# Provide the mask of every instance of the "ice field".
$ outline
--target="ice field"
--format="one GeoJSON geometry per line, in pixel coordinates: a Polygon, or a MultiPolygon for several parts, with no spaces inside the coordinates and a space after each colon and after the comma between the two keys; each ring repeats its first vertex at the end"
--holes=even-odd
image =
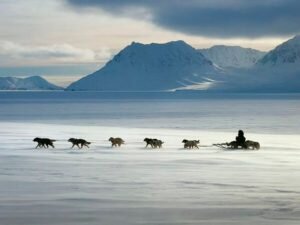
{"type": "Polygon", "coordinates": [[[123,100],[72,99],[68,98],[55,99],[15,98],[0,93],[0,223],[6,225],[19,225],[102,224],[107,225],[126,224],[174,224],[251,225],[256,224],[271,225],[298,225],[300,220],[300,145],[299,141],[300,133],[298,127],[300,103],[297,96],[278,98],[253,98],[205,99],[123,100]],[[262,147],[260,151],[225,151],[210,145],[233,140],[237,133],[237,129],[244,129],[246,138],[260,142],[262,147]],[[57,140],[55,149],[34,149],[36,143],[31,141],[36,136],[49,137],[57,140]],[[92,141],[91,149],[70,149],[71,144],[65,141],[71,137],[80,137],[92,141]],[[155,137],[161,139],[165,142],[163,149],[145,149],[144,137],[155,137]],[[200,150],[184,150],[181,142],[183,138],[190,139],[200,139],[200,150]],[[126,144],[120,148],[111,148],[108,140],[110,136],[123,138],[126,144]]]}

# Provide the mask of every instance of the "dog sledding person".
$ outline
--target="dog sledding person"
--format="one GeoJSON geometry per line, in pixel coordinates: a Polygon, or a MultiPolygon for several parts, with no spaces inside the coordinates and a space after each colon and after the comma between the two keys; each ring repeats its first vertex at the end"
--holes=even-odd
{"type": "Polygon", "coordinates": [[[245,143],[246,141],[246,137],[245,139],[244,132],[241,130],[238,131],[238,136],[236,138],[236,148],[242,147],[241,148],[245,149],[247,148],[245,143]]]}
{"type": "Polygon", "coordinates": [[[239,130],[238,132],[238,136],[236,136],[236,140],[234,141],[229,142],[225,143],[217,144],[212,144],[215,146],[225,149],[248,149],[252,148],[253,150],[256,149],[256,150],[260,149],[260,145],[258,142],[247,140],[246,142],[246,139],[242,130],[239,130]]]}

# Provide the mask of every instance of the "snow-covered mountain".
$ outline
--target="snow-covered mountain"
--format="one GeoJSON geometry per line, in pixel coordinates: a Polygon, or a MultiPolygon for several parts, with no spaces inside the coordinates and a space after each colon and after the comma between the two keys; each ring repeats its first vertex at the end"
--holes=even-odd
{"type": "Polygon", "coordinates": [[[199,49],[200,52],[207,58],[216,64],[221,67],[242,68],[248,68],[253,66],[257,61],[263,57],[266,53],[264,52],[249,48],[244,48],[237,46],[233,46],[217,45],[207,49],[199,49]]]}
{"type": "Polygon", "coordinates": [[[295,37],[279,45],[268,53],[252,67],[249,69],[245,69],[241,70],[231,71],[234,75],[229,77],[226,81],[225,86],[228,88],[234,89],[235,92],[239,92],[243,91],[252,92],[300,92],[300,36],[295,36],[295,37]]]}
{"type": "Polygon", "coordinates": [[[211,61],[207,59],[198,51],[189,45],[182,41],[176,41],[163,44],[158,44],[154,43],[150,44],[133,43],[122,50],[102,68],[94,73],[83,78],[71,84],[66,90],[87,90],[110,91],[159,91],[185,89],[205,89],[212,85],[214,77],[222,72],[219,68],[214,65],[211,61]]]}
{"type": "Polygon", "coordinates": [[[33,76],[25,78],[9,77],[0,77],[0,90],[61,90],[64,89],[60,87],[50,83],[46,80],[43,78],[39,76],[33,76]]]}
{"type": "Polygon", "coordinates": [[[255,75],[260,82],[259,82],[265,90],[269,90],[273,92],[300,92],[300,37],[299,35],[279,45],[264,56],[262,59],[258,61],[253,70],[253,75],[255,75]]]}
{"type": "Polygon", "coordinates": [[[268,53],[260,60],[259,60],[257,64],[261,66],[275,66],[277,67],[285,65],[293,65],[297,64],[300,65],[300,35],[298,35],[293,38],[283,43],[268,53]]]}

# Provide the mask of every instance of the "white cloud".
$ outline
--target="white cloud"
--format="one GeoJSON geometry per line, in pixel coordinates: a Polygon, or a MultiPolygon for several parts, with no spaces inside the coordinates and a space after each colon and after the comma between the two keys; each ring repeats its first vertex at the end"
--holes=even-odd
{"type": "Polygon", "coordinates": [[[42,65],[63,64],[69,64],[96,63],[102,63],[108,60],[112,55],[109,49],[104,47],[97,51],[89,49],[79,48],[73,46],[69,44],[59,44],[43,46],[33,46],[23,45],[9,41],[0,41],[0,66],[19,66],[34,65],[38,66],[42,65]]]}

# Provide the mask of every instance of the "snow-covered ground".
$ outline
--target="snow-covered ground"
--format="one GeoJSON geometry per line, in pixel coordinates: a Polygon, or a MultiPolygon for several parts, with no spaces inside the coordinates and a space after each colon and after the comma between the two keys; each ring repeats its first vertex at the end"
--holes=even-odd
{"type": "Polygon", "coordinates": [[[202,99],[188,102],[178,99],[178,105],[173,107],[174,102],[146,100],[142,103],[121,101],[100,102],[94,100],[84,104],[58,100],[54,102],[50,100],[33,102],[33,100],[0,100],[0,225],[65,225],[69,224],[110,225],[154,224],[253,225],[298,225],[300,218],[300,182],[298,178],[300,173],[300,155],[299,130],[292,126],[298,117],[295,113],[299,104],[297,100],[269,100],[283,110],[279,114],[268,100],[234,100],[237,111],[233,115],[230,107],[226,109],[231,100],[223,100],[224,108],[213,108],[214,104],[219,106],[221,102],[212,99],[210,105],[202,99]],[[252,125],[245,128],[245,134],[248,139],[259,141],[262,147],[260,151],[223,151],[210,144],[234,140],[237,124],[244,120],[247,102],[255,106],[248,115],[252,125]],[[57,140],[55,149],[34,149],[36,143],[31,141],[36,136],[49,137],[57,140]],[[91,148],[82,150],[70,149],[71,145],[66,140],[71,137],[80,137],[92,141],[91,148]],[[155,137],[166,141],[162,150],[145,149],[144,137],[155,137]],[[181,142],[183,138],[201,140],[200,150],[184,150],[181,142]],[[123,138],[127,144],[119,148],[111,148],[108,140],[110,136],[123,138]],[[224,110],[211,115],[207,108],[224,110]],[[185,129],[184,117],[189,120],[194,117],[195,126],[191,120],[185,129]],[[79,105],[83,106],[90,118],[84,117],[79,105]],[[274,111],[269,120],[265,119],[267,110],[274,111]],[[225,122],[219,127],[212,121],[220,122],[222,116],[225,122]],[[121,125],[109,125],[115,118],[121,125]],[[116,109],[120,109],[119,114],[107,115],[116,109]],[[287,124],[281,135],[277,127],[284,128],[283,124],[287,124]],[[195,105],[199,114],[193,111],[191,105],[195,105]],[[70,111],[70,119],[64,114],[70,111]],[[257,122],[258,132],[253,128],[257,122]],[[151,115],[144,112],[154,110],[151,115]],[[235,126],[230,132],[230,124],[235,126]],[[63,113],[62,106],[68,111],[63,113]],[[267,108],[259,107],[262,103],[267,108]],[[275,129],[272,133],[272,123],[275,129]],[[259,125],[262,120],[267,121],[259,125]],[[177,120],[177,125],[172,124],[177,120]]]}
{"type": "Polygon", "coordinates": [[[247,138],[260,141],[262,146],[261,151],[225,151],[208,146],[215,142],[231,140],[236,133],[228,133],[181,130],[104,127],[88,126],[77,126],[46,124],[1,123],[0,134],[0,183],[0,214],[1,224],[26,224],[30,225],[65,224],[230,224],[281,224],[299,224],[300,216],[300,182],[298,178],[300,171],[300,152],[299,135],[285,135],[247,134],[247,138]],[[40,135],[57,139],[56,149],[44,150],[34,150],[35,143],[31,142],[32,137],[40,135]],[[70,137],[84,137],[93,142],[89,150],[70,150],[70,144],[66,140],[70,137]],[[156,137],[165,140],[164,148],[160,150],[144,149],[143,137],[156,137]],[[198,150],[183,150],[181,140],[184,138],[200,138],[202,147],[198,150]],[[126,146],[112,149],[107,139],[111,136],[120,136],[126,140],[126,146]]]}

